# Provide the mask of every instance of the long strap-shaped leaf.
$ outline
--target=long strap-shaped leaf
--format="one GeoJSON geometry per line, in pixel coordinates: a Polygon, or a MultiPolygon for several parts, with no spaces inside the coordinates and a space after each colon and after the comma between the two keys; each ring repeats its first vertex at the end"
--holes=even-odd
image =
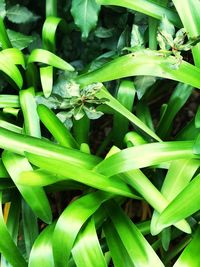
{"type": "Polygon", "coordinates": [[[122,56],[106,64],[102,67],[98,69],[88,73],[78,76],[76,80],[79,84],[85,85],[90,84],[96,82],[104,82],[130,76],[144,75],[155,76],[174,80],[179,81],[183,83],[189,84],[194,87],[200,88],[200,69],[185,61],[181,62],[178,68],[174,67],[177,63],[177,59],[171,56],[167,57],[158,52],[149,50],[142,50],[137,52],[122,56]]]}
{"type": "Polygon", "coordinates": [[[148,266],[153,267],[157,266],[164,267],[163,263],[160,260],[150,245],[145,239],[141,233],[129,218],[123,212],[116,204],[114,201],[109,201],[108,203],[104,204],[107,213],[111,219],[113,224],[124,246],[132,260],[134,264],[133,266],[138,267],[144,267],[148,266]]]}
{"type": "Polygon", "coordinates": [[[145,167],[155,165],[160,163],[174,160],[179,159],[199,158],[199,156],[193,153],[193,141],[176,141],[171,142],[167,142],[146,144],[130,148],[125,149],[119,152],[104,160],[98,165],[95,167],[95,171],[110,176],[121,173],[131,170],[145,167]],[[112,166],[112,168],[109,167],[112,166]]]}
{"type": "Polygon", "coordinates": [[[77,143],[73,137],[70,132],[63,124],[58,118],[53,111],[52,111],[47,107],[44,105],[40,104],[37,109],[38,113],[39,116],[42,122],[51,133],[58,142],[61,145],[70,148],[78,148],[78,144],[77,143]]]}
{"type": "Polygon", "coordinates": [[[55,51],[56,33],[57,28],[58,26],[62,21],[62,19],[61,18],[49,16],[50,17],[47,17],[43,25],[42,33],[42,37],[43,45],[44,49],[45,49],[54,53],[55,51]]]}
{"type": "MultiPolygon", "coordinates": [[[[14,83],[19,87],[17,88],[21,88],[23,84],[23,80],[20,72],[16,66],[15,65],[16,63],[13,63],[13,58],[10,62],[10,58],[12,58],[12,56],[9,56],[9,51],[13,54],[13,49],[10,50],[5,52],[4,51],[4,50],[0,52],[0,70],[4,72],[8,77],[14,81],[14,83]]],[[[18,61],[19,59],[17,55],[17,63],[18,61]]]]}
{"type": "Polygon", "coordinates": [[[193,237],[191,241],[188,245],[184,250],[176,262],[173,266],[174,267],[180,267],[184,266],[193,267],[199,267],[200,265],[200,257],[198,256],[200,245],[200,227],[199,225],[197,229],[195,232],[193,237]]]}
{"type": "Polygon", "coordinates": [[[76,238],[81,228],[89,217],[94,214],[96,210],[100,207],[101,204],[111,197],[111,194],[104,193],[100,192],[94,192],[86,195],[76,200],[69,205],[63,212],[59,218],[54,230],[53,239],[53,251],[55,263],[55,266],[63,267],[67,267],[72,247],[73,247],[76,238]]]}
{"type": "Polygon", "coordinates": [[[172,223],[176,222],[181,219],[186,218],[194,213],[200,209],[200,196],[199,192],[200,180],[200,175],[199,175],[194,178],[184,190],[180,192],[177,196],[169,205],[160,215],[157,222],[157,228],[161,230],[166,227],[171,225],[172,223]]]}
{"type": "Polygon", "coordinates": [[[2,211],[2,192],[0,192],[0,236],[1,234],[0,243],[0,250],[3,255],[9,262],[14,267],[26,267],[27,265],[23,257],[20,253],[14,242],[11,237],[6,227],[3,216],[2,211]]]}
{"type": "Polygon", "coordinates": [[[90,169],[94,167],[100,160],[99,158],[88,154],[83,153],[79,151],[66,148],[55,144],[49,141],[44,140],[20,134],[15,133],[6,129],[0,128],[0,148],[5,149],[21,155],[25,155],[24,153],[25,151],[39,155],[43,155],[47,157],[51,157],[53,159],[63,160],[69,163],[70,162],[78,166],[83,166],[90,169]]]}
{"type": "Polygon", "coordinates": [[[98,93],[96,95],[99,99],[104,98],[108,99],[107,103],[106,101],[107,106],[111,107],[113,109],[118,113],[126,118],[135,126],[136,126],[147,134],[153,138],[158,141],[161,141],[161,139],[148,127],[137,117],[131,112],[126,108],[116,99],[104,88],[102,88],[102,90],[98,93]]]}
{"type": "Polygon", "coordinates": [[[135,1],[131,0],[97,0],[97,4],[98,3],[102,5],[113,5],[120,6],[132,9],[145,14],[152,17],[159,19],[161,19],[165,13],[166,17],[167,16],[170,21],[178,27],[181,27],[181,23],[175,12],[163,6],[153,2],[154,1],[143,0],[139,0],[135,1]]]}
{"type": "Polygon", "coordinates": [[[46,50],[42,49],[37,49],[33,50],[28,59],[28,63],[38,62],[50,65],[57,68],[64,70],[70,71],[74,71],[74,68],[68,63],[59,57],[52,53],[46,50]]]}
{"type": "Polygon", "coordinates": [[[41,67],[40,70],[40,76],[42,88],[43,92],[45,97],[48,98],[51,94],[53,87],[53,67],[51,66],[47,66],[45,67],[41,67]]]}
{"type": "Polygon", "coordinates": [[[107,244],[115,267],[130,267],[134,266],[134,264],[131,255],[128,254],[112,222],[108,219],[107,219],[103,226],[103,230],[105,235],[107,244]]]}
{"type": "Polygon", "coordinates": [[[175,89],[174,90],[168,102],[165,110],[159,122],[158,127],[156,131],[159,137],[167,139],[169,135],[172,128],[174,118],[179,111],[184,105],[192,93],[193,89],[192,87],[186,84],[179,83],[175,89]]]}
{"type": "Polygon", "coordinates": [[[28,267],[35,267],[42,266],[49,267],[53,267],[55,266],[54,263],[52,247],[52,237],[55,225],[55,223],[53,223],[45,228],[40,234],[37,238],[34,243],[30,254],[28,267]]]}
{"type": "Polygon", "coordinates": [[[8,48],[10,49],[6,49],[2,51],[1,50],[1,55],[3,55],[8,58],[7,59],[11,64],[11,62],[16,65],[20,65],[24,67],[25,69],[25,61],[23,53],[18,49],[16,48],[8,48]]]}
{"type": "Polygon", "coordinates": [[[51,210],[49,205],[48,200],[42,188],[36,187],[33,188],[19,185],[17,180],[19,176],[22,171],[28,171],[33,170],[27,159],[24,157],[22,157],[11,152],[5,151],[4,150],[2,157],[3,162],[7,170],[18,189],[26,201],[38,217],[47,223],[50,223],[52,219],[51,210]]]}
{"type": "MultiPolygon", "coordinates": [[[[135,88],[133,82],[124,80],[126,81],[122,81],[118,89],[117,94],[117,99],[127,110],[132,111],[134,98],[135,96],[135,88]]],[[[128,131],[128,120],[124,118],[125,117],[120,114],[120,110],[116,110],[119,111],[114,114],[113,123],[113,132],[114,142],[116,145],[121,147],[122,145],[123,139],[125,135],[128,131]],[[120,131],[117,129],[121,129],[120,131]]],[[[110,105],[110,100],[109,103],[110,105]]]]}
{"type": "Polygon", "coordinates": [[[4,108],[9,107],[17,108],[20,107],[19,98],[17,95],[11,95],[5,94],[1,94],[0,97],[0,108],[4,108]]]}
{"type": "Polygon", "coordinates": [[[77,267],[86,267],[84,266],[90,267],[94,267],[98,262],[98,267],[106,267],[107,265],[105,259],[105,258],[101,249],[96,231],[95,226],[94,220],[92,217],[87,223],[84,229],[79,233],[74,246],[72,250],[72,255],[77,267]]]}
{"type": "MultiPolygon", "coordinates": [[[[136,170],[129,171],[124,173],[120,175],[121,179],[131,186],[132,187],[144,197],[144,198],[156,211],[161,212],[165,209],[169,202],[166,197],[163,196],[160,192],[151,182],[140,169],[134,169],[136,170]]],[[[183,231],[187,233],[190,233],[191,231],[190,227],[186,221],[179,221],[175,226],[183,231]]],[[[110,152],[110,153],[114,153],[113,154],[118,152],[118,148],[114,147],[113,147],[110,152]]],[[[153,235],[157,234],[157,230],[151,227],[151,231],[152,235],[153,235]]]]}
{"type": "Polygon", "coordinates": [[[88,170],[84,168],[75,166],[73,164],[64,162],[63,161],[40,156],[29,153],[25,153],[27,157],[31,163],[39,167],[49,171],[55,174],[57,174],[60,176],[53,176],[50,183],[55,182],[66,180],[72,179],[73,180],[95,188],[108,192],[121,195],[126,196],[133,198],[139,198],[138,196],[132,193],[130,188],[120,179],[115,177],[111,177],[109,178],[103,175],[97,173],[91,170],[88,170]]]}
{"type": "MultiPolygon", "coordinates": [[[[189,159],[184,159],[182,160],[177,160],[172,162],[170,166],[167,174],[163,183],[161,190],[162,195],[170,202],[171,201],[186,187],[192,178],[195,172],[198,168],[200,163],[199,160],[189,159]]],[[[155,211],[154,212],[151,221],[151,232],[157,232],[156,226],[158,218],[159,218],[159,210],[155,211]]]]}
{"type": "Polygon", "coordinates": [[[19,96],[20,98],[20,102],[21,108],[23,113],[25,130],[26,134],[32,136],[40,138],[41,136],[40,126],[39,119],[37,112],[37,107],[35,99],[35,92],[33,87],[31,87],[25,90],[20,90],[19,96]]]}
{"type": "Polygon", "coordinates": [[[3,19],[4,18],[0,17],[0,41],[2,45],[3,50],[4,49],[11,48],[12,46],[12,45],[9,39],[6,29],[4,24],[3,19]]]}

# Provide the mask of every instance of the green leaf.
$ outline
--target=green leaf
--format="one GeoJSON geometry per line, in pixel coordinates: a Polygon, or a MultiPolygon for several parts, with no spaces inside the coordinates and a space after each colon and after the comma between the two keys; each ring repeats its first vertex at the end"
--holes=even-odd
{"type": "Polygon", "coordinates": [[[130,219],[118,206],[114,201],[109,201],[108,203],[104,204],[104,206],[108,215],[112,219],[113,226],[116,230],[128,254],[131,259],[133,264],[132,266],[141,267],[151,266],[152,267],[157,266],[164,267],[163,263],[160,260],[153,249],[130,219]]]}
{"type": "Polygon", "coordinates": [[[109,29],[102,27],[98,27],[95,31],[95,36],[99,38],[109,38],[113,36],[114,34],[114,28],[107,28],[109,29]]]}
{"type": "Polygon", "coordinates": [[[22,76],[19,70],[16,66],[15,64],[19,64],[23,65],[24,64],[24,60],[23,56],[19,50],[12,48],[8,49],[6,49],[0,52],[0,70],[4,72],[4,73],[8,75],[8,77],[12,79],[18,87],[19,88],[21,88],[23,84],[23,81],[22,76]]]}
{"type": "Polygon", "coordinates": [[[133,263],[122,242],[112,222],[108,219],[107,219],[103,226],[103,230],[105,235],[107,244],[109,249],[109,251],[111,254],[112,260],[114,264],[115,267],[122,267],[122,266],[122,262],[124,264],[123,266],[130,267],[134,266],[133,265],[133,263]]]}
{"type": "Polygon", "coordinates": [[[200,106],[199,106],[196,113],[195,118],[195,126],[196,128],[200,128],[200,106]]]}
{"type": "Polygon", "coordinates": [[[5,96],[5,94],[1,94],[0,97],[0,108],[11,107],[16,108],[20,107],[19,98],[17,95],[6,94],[5,96]]]}
{"type": "Polygon", "coordinates": [[[5,27],[3,18],[0,15],[0,42],[2,46],[3,49],[11,48],[12,46],[10,40],[9,40],[7,32],[5,27]]]}
{"type": "Polygon", "coordinates": [[[135,24],[133,24],[131,34],[131,47],[142,47],[144,44],[144,39],[142,34],[141,34],[139,26],[135,24]]]}
{"type": "Polygon", "coordinates": [[[199,225],[193,236],[191,241],[190,242],[181,254],[178,259],[173,266],[174,267],[180,267],[184,266],[193,267],[199,267],[200,263],[200,257],[197,256],[199,252],[200,236],[200,227],[199,225]]]}
{"type": "Polygon", "coordinates": [[[199,193],[200,179],[200,175],[197,175],[176,197],[169,205],[160,215],[158,219],[157,226],[160,229],[162,229],[181,219],[186,218],[194,213],[200,209],[200,197],[199,193]]]}
{"type": "Polygon", "coordinates": [[[52,66],[49,66],[45,67],[41,67],[40,70],[40,75],[41,81],[43,92],[45,97],[47,98],[51,95],[53,87],[53,68],[52,66]]]}
{"type": "Polygon", "coordinates": [[[184,105],[192,93],[193,91],[193,87],[190,86],[190,85],[179,83],[174,90],[168,102],[167,107],[158,125],[157,132],[158,136],[159,136],[162,138],[166,138],[169,136],[172,126],[173,121],[176,115],[184,105]]]}
{"type": "MultiPolygon", "coordinates": [[[[61,179],[61,181],[66,179],[68,180],[70,179],[101,190],[112,193],[135,198],[141,198],[136,195],[132,193],[131,189],[118,177],[111,177],[109,178],[105,176],[95,172],[92,170],[88,170],[79,166],[78,167],[68,162],[68,163],[45,157],[38,156],[31,153],[25,153],[30,162],[39,167],[45,170],[59,175],[57,178],[54,174],[54,179],[50,180],[50,184],[57,182],[61,179]]],[[[87,155],[86,153],[83,154],[87,155]]]]}
{"type": "Polygon", "coordinates": [[[56,40],[56,31],[58,27],[58,26],[61,22],[64,23],[61,18],[53,17],[47,17],[43,25],[42,34],[42,40],[44,49],[51,51],[51,52],[55,52],[56,40]]]}
{"type": "Polygon", "coordinates": [[[2,192],[0,192],[0,233],[1,237],[0,242],[0,251],[1,253],[13,267],[27,267],[27,264],[25,260],[19,251],[19,250],[15,244],[9,233],[4,221],[2,209],[2,192]]]}
{"type": "Polygon", "coordinates": [[[101,204],[111,197],[112,195],[98,191],[96,192],[90,193],[83,196],[72,202],[63,212],[59,218],[56,224],[53,236],[53,250],[55,265],[61,267],[67,267],[69,259],[72,247],[73,247],[76,238],[81,228],[88,219],[97,211],[101,204]]]}
{"type": "Polygon", "coordinates": [[[191,64],[187,63],[186,61],[182,61],[179,65],[178,69],[174,69],[174,67],[177,63],[177,59],[172,56],[166,57],[161,53],[154,51],[146,49],[147,50],[140,50],[130,54],[123,56],[117,58],[111,61],[100,68],[91,72],[78,76],[75,80],[82,85],[87,85],[96,82],[104,82],[114,80],[125,77],[141,75],[155,76],[174,80],[179,81],[183,83],[189,84],[194,87],[200,88],[200,81],[198,77],[200,76],[200,69],[191,64]]]}
{"type": "Polygon", "coordinates": [[[21,90],[19,94],[20,101],[22,112],[23,112],[24,120],[25,131],[27,135],[34,136],[40,138],[41,136],[40,125],[39,118],[37,112],[37,107],[35,99],[35,92],[33,87],[31,87],[25,90],[21,90]]]}
{"type": "Polygon", "coordinates": [[[78,267],[86,267],[84,266],[90,267],[94,267],[98,262],[98,267],[106,267],[107,265],[102,251],[99,242],[95,227],[94,219],[92,217],[92,219],[88,221],[85,227],[79,234],[76,240],[76,242],[72,250],[72,255],[75,262],[78,267]]]}
{"type": "Polygon", "coordinates": [[[134,79],[134,83],[136,90],[138,99],[140,100],[147,91],[149,88],[150,87],[156,82],[156,77],[152,76],[138,76],[134,79]]]}
{"type": "Polygon", "coordinates": [[[175,28],[173,24],[171,23],[170,22],[166,16],[165,15],[162,19],[158,28],[158,37],[157,39],[160,46],[161,50],[168,50],[169,47],[173,47],[173,39],[175,32],[175,28]]]}
{"type": "Polygon", "coordinates": [[[155,18],[161,20],[163,16],[164,13],[172,23],[178,27],[181,27],[181,23],[176,13],[169,8],[164,7],[163,5],[159,5],[158,3],[154,3],[153,1],[143,0],[131,1],[133,0],[97,0],[97,4],[98,3],[102,5],[111,5],[120,6],[132,9],[139,12],[155,18]]]}
{"type": "MultiPolygon", "coordinates": [[[[161,192],[163,195],[169,202],[173,200],[189,183],[199,166],[199,160],[196,160],[190,159],[188,160],[176,160],[171,163],[164,181],[161,190],[161,192]]],[[[151,231],[153,232],[155,228],[156,230],[156,225],[159,215],[157,211],[154,211],[151,221],[151,231]]]]}
{"type": "Polygon", "coordinates": [[[83,108],[87,116],[90,120],[94,120],[100,118],[103,114],[103,112],[97,111],[96,110],[94,107],[89,107],[89,108],[86,106],[83,107],[83,108]]]}
{"type": "MultiPolygon", "coordinates": [[[[200,35],[200,15],[198,11],[200,8],[200,2],[197,0],[185,0],[183,6],[179,0],[173,0],[173,2],[181,19],[182,22],[187,33],[189,38],[194,38],[200,35]]],[[[200,50],[200,43],[199,43],[194,47],[193,47],[192,51],[196,67],[200,67],[200,60],[199,56],[200,50]]]]}
{"type": "Polygon", "coordinates": [[[34,153],[39,156],[44,155],[52,159],[56,159],[65,161],[68,163],[74,164],[79,167],[83,166],[82,167],[90,169],[94,167],[98,163],[100,162],[100,158],[93,155],[86,154],[79,151],[66,148],[49,141],[43,139],[35,138],[33,137],[15,133],[6,129],[0,128],[0,147],[7,150],[11,151],[20,155],[25,155],[25,151],[27,152],[34,153]]]}
{"type": "Polygon", "coordinates": [[[33,244],[35,240],[38,235],[38,229],[37,218],[32,210],[28,204],[23,200],[22,201],[22,220],[23,230],[24,240],[26,251],[26,255],[28,259],[29,257],[29,255],[33,244]]]}
{"type": "Polygon", "coordinates": [[[192,142],[188,141],[173,141],[171,142],[151,143],[125,149],[100,162],[95,168],[95,171],[110,176],[121,173],[131,170],[145,167],[155,165],[160,163],[174,160],[179,159],[184,159],[198,158],[199,156],[194,154],[192,149],[193,145],[193,140],[192,142]],[[112,166],[112,168],[109,167],[112,166]]]}
{"type": "Polygon", "coordinates": [[[78,144],[77,143],[66,127],[61,122],[52,111],[45,106],[43,105],[38,105],[37,111],[41,120],[46,127],[51,133],[58,142],[59,143],[63,146],[71,148],[78,148],[78,144]]]}
{"type": "Polygon", "coordinates": [[[3,20],[6,15],[6,5],[5,0],[0,0],[0,16],[1,18],[2,16],[3,20]]]}
{"type": "Polygon", "coordinates": [[[106,104],[121,115],[128,119],[133,125],[134,126],[136,126],[150,136],[156,140],[161,141],[161,139],[148,127],[137,117],[125,107],[116,99],[104,88],[102,88],[102,90],[98,93],[96,95],[97,98],[102,99],[100,98],[105,98],[109,100],[106,103],[106,104]]]}
{"type": "Polygon", "coordinates": [[[29,23],[34,22],[39,19],[39,17],[35,15],[28,9],[24,6],[22,6],[18,4],[15,5],[8,8],[6,14],[9,20],[14,23],[18,24],[23,23],[29,23]]]}
{"type": "Polygon", "coordinates": [[[30,256],[29,259],[29,267],[35,267],[42,266],[49,267],[53,267],[55,266],[54,263],[52,247],[52,238],[55,225],[55,223],[53,223],[46,227],[39,235],[35,241],[31,250],[30,256]],[[42,254],[41,252],[42,250],[42,254]]]}
{"type": "MultiPolygon", "coordinates": [[[[169,202],[151,182],[140,169],[136,169],[134,170],[122,173],[120,176],[123,181],[135,189],[156,211],[161,212],[165,209],[169,202]]],[[[176,227],[186,232],[191,232],[191,230],[187,222],[182,221],[177,224],[176,227]]],[[[110,156],[118,152],[119,150],[118,148],[114,147],[110,150],[110,156]]],[[[156,229],[155,231],[153,227],[151,227],[151,232],[153,235],[157,234],[156,229]]]]}
{"type": "MultiPolygon", "coordinates": [[[[134,85],[132,81],[125,80],[120,83],[117,93],[117,99],[125,108],[131,112],[132,112],[133,105],[135,94],[135,89],[134,85]]],[[[124,137],[128,130],[129,122],[126,118],[119,113],[121,112],[117,112],[114,114],[113,123],[113,133],[114,141],[116,145],[121,147],[123,142],[124,137]],[[117,129],[121,129],[120,131],[117,129]]]]}
{"type": "Polygon", "coordinates": [[[25,48],[26,48],[34,41],[34,37],[32,36],[25,35],[19,32],[17,32],[9,29],[7,30],[8,36],[13,47],[18,48],[16,49],[23,50],[25,48]]]}
{"type": "Polygon", "coordinates": [[[88,37],[90,31],[96,26],[98,18],[98,14],[100,10],[100,6],[97,4],[95,0],[72,0],[72,5],[71,12],[74,18],[75,22],[76,25],[81,29],[82,33],[82,38],[85,39],[88,37]]]}
{"type": "Polygon", "coordinates": [[[14,124],[12,124],[4,120],[1,120],[0,118],[0,127],[4,128],[11,131],[18,133],[22,133],[23,131],[23,129],[22,128],[17,126],[14,124]]]}
{"type": "Polygon", "coordinates": [[[34,188],[19,185],[18,183],[18,179],[22,171],[29,171],[33,170],[32,167],[26,158],[23,157],[7,151],[4,151],[2,155],[2,159],[5,167],[20,192],[28,204],[32,209],[36,216],[37,216],[42,220],[47,223],[50,223],[52,219],[51,209],[46,195],[43,189],[38,187],[34,188]]]}
{"type": "Polygon", "coordinates": [[[46,50],[42,49],[34,49],[28,59],[28,63],[38,62],[50,65],[59,69],[70,71],[74,71],[74,68],[68,63],[59,57],[52,53],[46,50]]]}

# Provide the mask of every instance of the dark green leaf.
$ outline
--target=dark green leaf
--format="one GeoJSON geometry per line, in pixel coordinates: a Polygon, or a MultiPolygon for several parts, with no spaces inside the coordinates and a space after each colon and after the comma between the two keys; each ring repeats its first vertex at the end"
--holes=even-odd
{"type": "Polygon", "coordinates": [[[0,0],[0,17],[4,18],[6,15],[6,5],[5,0],[0,0]]]}
{"type": "Polygon", "coordinates": [[[34,37],[32,36],[25,35],[19,32],[18,32],[8,29],[7,31],[9,39],[10,39],[12,46],[21,50],[28,47],[34,40],[34,37]]]}
{"type": "Polygon", "coordinates": [[[82,33],[82,38],[84,38],[84,39],[88,37],[89,33],[96,25],[98,19],[98,15],[100,8],[100,7],[96,2],[95,0],[72,0],[72,5],[71,12],[74,18],[76,25],[81,29],[82,33]]]}
{"type": "Polygon", "coordinates": [[[39,17],[35,15],[28,9],[24,6],[22,6],[18,4],[17,4],[7,9],[7,13],[6,13],[8,18],[11,22],[19,24],[20,23],[29,23],[34,22],[39,19],[39,17]]]}

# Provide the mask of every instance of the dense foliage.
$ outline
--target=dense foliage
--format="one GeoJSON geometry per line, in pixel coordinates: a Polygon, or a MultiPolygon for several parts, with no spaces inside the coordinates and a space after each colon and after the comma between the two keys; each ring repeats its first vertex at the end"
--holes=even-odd
{"type": "Polygon", "coordinates": [[[199,168],[200,164],[200,110],[198,105],[200,84],[200,1],[196,0],[73,0],[69,1],[59,0],[33,1],[29,0],[0,0],[0,147],[1,151],[0,166],[0,238],[1,267],[42,267],[104,267],[108,266],[123,267],[169,266],[180,267],[199,267],[200,230],[199,225],[200,196],[199,192],[200,180],[199,168]]]}

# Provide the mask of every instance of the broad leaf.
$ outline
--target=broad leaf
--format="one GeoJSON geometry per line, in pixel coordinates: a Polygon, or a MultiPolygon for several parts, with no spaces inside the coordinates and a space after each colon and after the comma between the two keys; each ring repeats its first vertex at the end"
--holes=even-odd
{"type": "Polygon", "coordinates": [[[5,0],[0,0],[0,17],[4,18],[6,15],[6,5],[5,0]]]}
{"type": "Polygon", "coordinates": [[[82,38],[84,38],[84,39],[88,37],[89,33],[96,25],[98,19],[98,15],[100,8],[100,7],[96,2],[95,0],[72,0],[72,5],[71,12],[74,18],[76,25],[81,29],[82,33],[82,38]]]}
{"type": "Polygon", "coordinates": [[[28,9],[24,6],[22,6],[18,4],[11,6],[8,10],[7,8],[7,13],[6,13],[8,18],[11,22],[19,24],[22,23],[30,23],[36,21],[39,17],[35,15],[28,9]]]}
{"type": "Polygon", "coordinates": [[[21,50],[27,47],[34,41],[34,37],[22,34],[23,33],[18,32],[8,29],[7,31],[9,39],[10,39],[12,46],[21,50]]]}

